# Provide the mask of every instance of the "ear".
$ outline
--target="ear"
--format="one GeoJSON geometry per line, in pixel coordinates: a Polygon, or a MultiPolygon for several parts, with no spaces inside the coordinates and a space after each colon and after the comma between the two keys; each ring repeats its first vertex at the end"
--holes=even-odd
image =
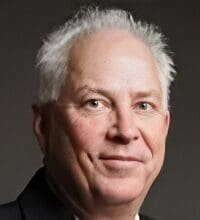
{"type": "Polygon", "coordinates": [[[32,123],[33,128],[33,132],[36,137],[42,152],[45,154],[46,150],[47,140],[47,135],[45,129],[45,123],[44,114],[42,112],[42,108],[36,104],[34,104],[32,105],[33,117],[33,125],[32,123]]]}
{"type": "Polygon", "coordinates": [[[170,112],[167,110],[165,114],[165,135],[167,136],[170,124],[170,112]]]}

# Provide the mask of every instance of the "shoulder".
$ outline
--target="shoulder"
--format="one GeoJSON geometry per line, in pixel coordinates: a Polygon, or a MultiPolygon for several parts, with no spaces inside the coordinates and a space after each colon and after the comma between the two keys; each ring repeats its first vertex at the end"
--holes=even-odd
{"type": "Polygon", "coordinates": [[[21,220],[22,218],[21,219],[20,209],[17,201],[13,201],[15,202],[11,202],[6,204],[0,205],[0,219],[3,220],[21,220]]]}

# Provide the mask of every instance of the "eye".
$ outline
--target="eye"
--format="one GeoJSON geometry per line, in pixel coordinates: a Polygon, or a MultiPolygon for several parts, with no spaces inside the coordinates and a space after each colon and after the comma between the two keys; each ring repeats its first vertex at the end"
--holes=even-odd
{"type": "Polygon", "coordinates": [[[101,106],[101,104],[99,100],[95,99],[91,99],[86,102],[86,103],[89,107],[93,108],[97,108],[101,106]]]}
{"type": "Polygon", "coordinates": [[[91,98],[93,99],[88,99],[82,104],[83,110],[87,111],[85,112],[96,113],[103,113],[109,111],[110,109],[109,101],[106,100],[102,98],[91,98]]]}
{"type": "Polygon", "coordinates": [[[138,108],[141,110],[148,111],[146,110],[151,110],[153,107],[151,103],[145,102],[141,102],[138,104],[138,108]]]}

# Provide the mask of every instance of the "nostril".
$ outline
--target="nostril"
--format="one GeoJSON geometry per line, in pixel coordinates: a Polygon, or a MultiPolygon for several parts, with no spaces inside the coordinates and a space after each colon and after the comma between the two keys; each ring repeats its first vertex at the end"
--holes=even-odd
{"type": "Polygon", "coordinates": [[[135,141],[139,139],[138,136],[133,137],[129,137],[121,135],[116,135],[111,138],[108,138],[113,142],[119,144],[126,145],[130,143],[132,139],[133,140],[135,141]]]}
{"type": "Polygon", "coordinates": [[[121,144],[126,145],[130,142],[129,139],[125,138],[121,136],[116,136],[112,139],[113,141],[114,142],[118,144],[121,144]]]}

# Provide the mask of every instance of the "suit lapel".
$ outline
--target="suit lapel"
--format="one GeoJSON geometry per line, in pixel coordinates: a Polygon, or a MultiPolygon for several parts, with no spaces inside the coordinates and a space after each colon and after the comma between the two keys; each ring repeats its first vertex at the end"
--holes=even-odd
{"type": "Polygon", "coordinates": [[[44,169],[40,169],[32,179],[29,183],[28,185],[22,193],[17,199],[19,203],[22,213],[24,220],[74,220],[73,215],[70,210],[71,209],[67,210],[66,209],[59,201],[55,196],[50,190],[47,183],[46,182],[44,176],[44,169]]]}

